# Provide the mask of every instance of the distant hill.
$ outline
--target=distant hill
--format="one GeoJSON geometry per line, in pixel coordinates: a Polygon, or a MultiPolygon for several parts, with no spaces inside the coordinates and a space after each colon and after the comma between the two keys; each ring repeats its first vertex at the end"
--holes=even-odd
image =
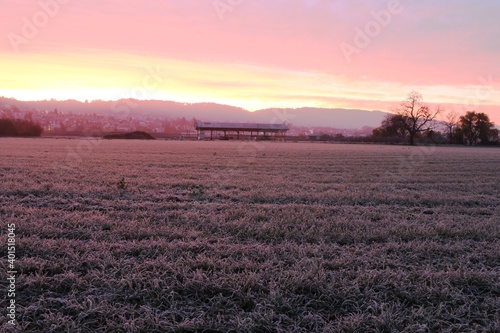
{"type": "Polygon", "coordinates": [[[387,113],[380,111],[370,111],[351,109],[340,109],[312,108],[305,107],[294,109],[267,109],[254,112],[256,121],[263,122],[270,122],[274,119],[278,120],[283,119],[295,125],[306,126],[320,126],[342,128],[348,129],[361,128],[365,126],[374,127],[378,127],[387,113]]]}
{"type": "Polygon", "coordinates": [[[78,114],[92,114],[115,115],[119,117],[145,115],[163,117],[183,117],[187,119],[196,118],[207,121],[220,121],[276,123],[281,123],[285,121],[297,126],[318,126],[350,129],[361,128],[365,126],[378,127],[386,113],[381,111],[370,111],[351,109],[335,109],[306,107],[293,109],[267,109],[250,112],[242,108],[214,103],[181,103],[172,101],[123,99],[118,101],[100,101],[82,102],[74,100],[59,101],[55,100],[33,101],[19,101],[15,99],[0,97],[0,107],[13,105],[24,111],[44,110],[51,111],[56,109],[60,112],[78,114]]]}
{"type": "Polygon", "coordinates": [[[117,139],[138,140],[155,140],[155,138],[149,134],[141,131],[136,131],[134,132],[122,134],[114,134],[104,135],[103,138],[108,140],[117,139]]]}

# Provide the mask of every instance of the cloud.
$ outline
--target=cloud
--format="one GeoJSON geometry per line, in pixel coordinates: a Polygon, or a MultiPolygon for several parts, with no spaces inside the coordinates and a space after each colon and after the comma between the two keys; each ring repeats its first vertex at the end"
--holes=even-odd
{"type": "MultiPolygon", "coordinates": [[[[251,98],[286,104],[281,97],[306,96],[300,100],[321,105],[339,102],[344,98],[357,100],[361,106],[368,100],[397,100],[413,88],[422,89],[433,101],[438,98],[457,103],[465,96],[474,96],[474,87],[481,87],[480,78],[492,77],[494,92],[480,104],[500,105],[500,69],[497,65],[500,56],[499,23],[496,17],[500,10],[499,1],[472,2],[463,0],[430,1],[390,0],[363,1],[359,0],[243,0],[220,18],[212,0],[148,0],[144,1],[118,0],[84,0],[68,2],[28,44],[22,46],[16,67],[9,69],[9,78],[4,72],[3,86],[31,87],[39,72],[33,72],[34,80],[22,68],[32,68],[41,59],[52,58],[51,62],[61,62],[67,65],[64,70],[80,77],[74,80],[91,84],[93,73],[111,75],[93,84],[113,89],[127,84],[150,59],[171,63],[182,62],[182,71],[175,71],[175,80],[185,91],[175,91],[187,97],[192,89],[200,96],[224,99],[224,91],[232,87],[249,103],[251,98]],[[339,46],[343,43],[354,44],[357,31],[363,31],[377,20],[374,13],[386,12],[393,2],[399,3],[402,11],[392,15],[388,24],[380,24],[380,31],[347,62],[339,46]],[[120,77],[124,83],[116,85],[110,77],[120,77]],[[288,89],[293,94],[281,94],[288,89]],[[331,102],[327,96],[334,96],[331,102]]],[[[6,36],[10,32],[21,33],[23,16],[29,18],[40,9],[36,1],[3,1],[2,8],[4,20],[0,23],[0,35],[6,36]]],[[[4,37],[0,57],[0,62],[14,53],[4,37]]],[[[64,74],[53,74],[56,81],[64,74]]],[[[54,71],[62,70],[55,65],[54,71]]]]}

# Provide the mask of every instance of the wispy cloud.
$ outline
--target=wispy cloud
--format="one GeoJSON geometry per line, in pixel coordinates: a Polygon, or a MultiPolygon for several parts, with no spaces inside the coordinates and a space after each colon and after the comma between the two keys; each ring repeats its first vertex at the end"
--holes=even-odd
{"type": "Polygon", "coordinates": [[[411,89],[418,88],[433,101],[460,105],[465,96],[474,96],[481,78],[491,77],[492,93],[477,105],[500,105],[500,69],[497,65],[500,57],[500,24],[497,18],[500,8],[499,1],[416,1],[404,0],[348,1],[307,0],[243,1],[221,21],[211,1],[187,0],[154,1],[108,0],[87,0],[83,1],[67,1],[55,16],[27,43],[20,45],[16,56],[8,37],[9,33],[22,34],[24,18],[30,21],[40,8],[40,3],[29,1],[2,1],[0,60],[7,69],[0,74],[0,93],[41,90],[55,98],[63,91],[95,92],[100,89],[115,93],[133,84],[142,68],[153,62],[168,69],[172,75],[153,96],[173,98],[177,97],[221,101],[227,100],[249,108],[264,105],[289,105],[299,103],[293,96],[311,96],[299,102],[328,106],[328,96],[332,96],[330,107],[343,98],[359,102],[359,107],[365,107],[366,101],[400,100],[411,89]],[[339,47],[340,43],[352,43],[357,31],[364,31],[375,18],[374,14],[387,10],[394,1],[401,7],[360,52],[353,55],[351,62],[347,62],[339,47]]]}

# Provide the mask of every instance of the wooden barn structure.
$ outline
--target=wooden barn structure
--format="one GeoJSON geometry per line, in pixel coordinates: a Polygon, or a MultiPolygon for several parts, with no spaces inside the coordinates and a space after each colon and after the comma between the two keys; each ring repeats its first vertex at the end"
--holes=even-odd
{"type": "Polygon", "coordinates": [[[270,140],[274,139],[279,140],[284,140],[286,136],[286,132],[290,129],[285,124],[239,123],[217,122],[208,122],[200,121],[195,119],[194,121],[199,140],[210,139],[210,140],[217,139],[229,140],[230,139],[244,139],[248,138],[251,140],[270,140]],[[205,135],[210,131],[210,135],[205,135]]]}

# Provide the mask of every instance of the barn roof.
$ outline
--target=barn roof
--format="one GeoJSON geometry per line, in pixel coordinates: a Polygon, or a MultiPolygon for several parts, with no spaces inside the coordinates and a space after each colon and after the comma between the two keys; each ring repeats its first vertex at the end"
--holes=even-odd
{"type": "Polygon", "coordinates": [[[219,122],[206,122],[195,120],[195,126],[197,130],[229,130],[252,131],[287,131],[288,127],[284,124],[274,124],[252,123],[241,123],[219,122]]]}

